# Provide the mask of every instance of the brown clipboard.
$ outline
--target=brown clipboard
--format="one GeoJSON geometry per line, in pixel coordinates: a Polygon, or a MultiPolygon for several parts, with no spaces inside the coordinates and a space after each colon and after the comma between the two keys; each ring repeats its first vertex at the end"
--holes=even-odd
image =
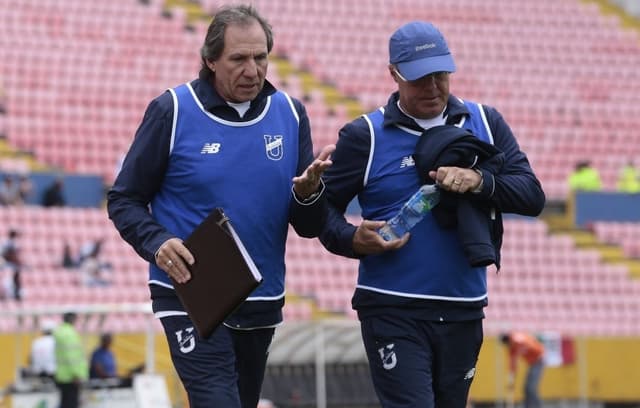
{"type": "Polygon", "coordinates": [[[208,338],[213,332],[249,295],[262,281],[262,277],[239,237],[236,233],[229,219],[220,208],[216,208],[202,223],[198,225],[184,243],[195,258],[194,264],[190,266],[191,279],[183,284],[173,281],[173,285],[180,300],[201,338],[208,338]]]}

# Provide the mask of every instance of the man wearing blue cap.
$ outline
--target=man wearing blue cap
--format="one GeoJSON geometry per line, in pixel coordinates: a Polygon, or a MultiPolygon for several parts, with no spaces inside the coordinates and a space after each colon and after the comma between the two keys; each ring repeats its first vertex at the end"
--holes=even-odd
{"type": "MultiPolygon", "coordinates": [[[[331,212],[320,239],[330,252],[360,260],[358,281],[352,303],[360,318],[362,335],[376,392],[383,407],[465,407],[483,337],[482,321],[487,300],[486,266],[469,262],[455,225],[444,225],[430,212],[402,238],[386,241],[377,232],[424,183],[437,183],[442,196],[439,206],[471,203],[485,214],[484,225],[489,227],[498,265],[502,229],[501,214],[506,212],[535,216],[541,212],[545,199],[541,186],[505,120],[495,108],[464,100],[449,94],[449,80],[456,67],[444,37],[433,24],[418,21],[403,25],[391,36],[389,44],[389,72],[399,88],[390,97],[386,105],[347,124],[340,130],[332,166],[323,174],[331,212]],[[442,139],[459,133],[490,146],[502,158],[498,167],[478,160],[469,165],[435,165],[420,173],[416,149],[419,139],[442,145],[442,139]],[[357,196],[364,220],[358,226],[348,223],[344,216],[347,206],[357,196]]],[[[453,216],[454,223],[467,225],[468,219],[453,216]]]]}

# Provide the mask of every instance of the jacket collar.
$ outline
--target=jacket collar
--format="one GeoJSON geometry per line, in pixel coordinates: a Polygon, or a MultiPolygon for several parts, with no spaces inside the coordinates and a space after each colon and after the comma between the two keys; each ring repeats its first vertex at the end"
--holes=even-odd
{"type": "MultiPolygon", "coordinates": [[[[207,81],[199,78],[192,81],[191,84],[195,93],[205,109],[209,112],[213,113],[222,109],[228,109],[231,111],[235,112],[217,92],[213,86],[207,81]]],[[[277,91],[273,85],[265,79],[264,85],[262,89],[255,99],[251,101],[250,109],[247,113],[248,116],[252,116],[251,113],[256,111],[261,112],[266,102],[267,97],[273,94],[277,91]]]]}
{"type": "MultiPolygon", "coordinates": [[[[384,118],[383,127],[400,125],[416,131],[423,131],[423,129],[411,118],[407,116],[399,109],[397,103],[399,98],[399,94],[396,90],[390,97],[384,109],[384,118]]],[[[463,116],[468,116],[470,113],[460,98],[453,95],[449,95],[447,106],[445,109],[445,114],[447,117],[446,124],[455,124],[459,122],[463,116]]]]}

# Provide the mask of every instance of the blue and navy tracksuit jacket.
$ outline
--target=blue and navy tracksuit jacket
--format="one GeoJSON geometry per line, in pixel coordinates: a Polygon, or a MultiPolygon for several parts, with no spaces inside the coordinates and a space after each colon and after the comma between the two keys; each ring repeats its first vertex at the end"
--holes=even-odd
{"type": "MultiPolygon", "coordinates": [[[[324,174],[327,195],[330,205],[329,220],[320,238],[327,249],[336,254],[361,259],[356,290],[352,301],[361,318],[382,312],[388,313],[415,314],[416,318],[438,321],[458,321],[484,318],[483,309],[487,302],[486,267],[470,267],[455,229],[442,229],[430,213],[412,230],[409,242],[400,250],[361,257],[353,252],[352,242],[356,227],[345,220],[344,211],[354,197],[358,198],[364,219],[389,220],[419,187],[421,183],[412,158],[419,136],[424,130],[397,108],[398,94],[394,92],[386,106],[353,121],[341,128],[336,150],[332,156],[334,164],[324,174]]],[[[450,96],[445,112],[446,124],[464,127],[482,140],[494,144],[505,156],[504,164],[498,175],[482,169],[484,184],[473,200],[484,200],[497,211],[497,222],[501,212],[536,215],[543,209],[545,198],[541,186],[506,122],[495,109],[450,96]]]]}
{"type": "Polygon", "coordinates": [[[284,301],[285,247],[289,222],[299,235],[307,237],[317,236],[325,217],[326,205],[323,193],[316,201],[305,203],[298,201],[292,191],[292,178],[302,173],[313,160],[313,151],[308,118],[302,103],[277,90],[268,82],[242,118],[217,94],[212,86],[200,78],[165,92],[151,102],[113,186],[108,193],[108,214],[125,240],[149,263],[149,282],[154,311],[158,317],[185,314],[167,274],[155,264],[154,254],[163,242],[172,237],[185,238],[216,207],[223,208],[263,276],[263,282],[225,323],[231,327],[244,328],[273,326],[281,322],[284,301]]]}

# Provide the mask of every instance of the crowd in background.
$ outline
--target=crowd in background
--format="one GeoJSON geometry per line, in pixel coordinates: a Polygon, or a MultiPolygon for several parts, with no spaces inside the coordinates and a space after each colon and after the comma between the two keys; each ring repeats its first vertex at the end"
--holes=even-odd
{"type": "MultiPolygon", "coordinates": [[[[69,242],[64,243],[62,257],[59,266],[77,274],[73,280],[79,285],[87,287],[107,286],[112,283],[109,276],[113,265],[108,261],[103,260],[101,255],[104,238],[100,237],[83,243],[75,255],[69,242]]],[[[20,302],[23,298],[22,274],[28,266],[23,258],[20,241],[22,233],[16,228],[9,228],[6,236],[0,243],[0,299],[14,299],[20,302]]]]}
{"type": "Polygon", "coordinates": [[[28,174],[3,174],[0,186],[0,206],[19,206],[28,204],[30,202],[35,202],[46,207],[62,207],[66,205],[66,200],[64,194],[64,179],[61,177],[56,177],[46,189],[42,193],[39,197],[34,197],[34,189],[33,182],[28,174]]]}
{"type": "Polygon", "coordinates": [[[108,275],[112,268],[111,263],[101,260],[101,249],[105,238],[100,238],[85,242],[80,248],[78,255],[74,256],[69,243],[64,243],[61,266],[67,269],[76,269],[80,272],[78,282],[87,287],[98,286],[107,286],[111,284],[108,275]]]}
{"type": "MultiPolygon", "coordinates": [[[[60,408],[75,408],[79,406],[81,389],[84,385],[109,386],[130,386],[131,382],[129,376],[120,376],[115,355],[112,350],[113,336],[109,333],[102,333],[97,344],[90,354],[85,353],[83,338],[76,328],[78,316],[75,312],[68,312],[63,314],[62,321],[58,323],[48,318],[43,320],[40,325],[41,334],[32,341],[28,364],[22,371],[22,381],[39,381],[41,386],[45,387],[54,384],[60,395],[60,408]]],[[[142,366],[136,368],[131,372],[140,372],[142,366]]]]}

